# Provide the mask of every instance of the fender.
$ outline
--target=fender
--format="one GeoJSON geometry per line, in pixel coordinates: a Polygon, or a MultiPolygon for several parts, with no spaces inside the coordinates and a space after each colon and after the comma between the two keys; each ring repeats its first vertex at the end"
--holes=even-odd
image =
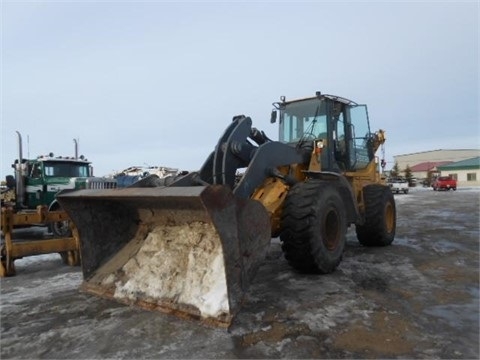
{"type": "Polygon", "coordinates": [[[54,200],[50,203],[50,204],[48,208],[48,211],[55,211],[60,209],[61,207],[58,201],[56,199],[54,200]]]}
{"type": "Polygon", "coordinates": [[[341,174],[333,172],[325,171],[317,172],[311,171],[307,171],[306,173],[310,178],[325,180],[329,180],[333,182],[338,182],[339,186],[340,194],[346,206],[347,214],[347,224],[362,222],[363,220],[359,210],[357,201],[355,199],[352,187],[345,177],[341,174]]]}

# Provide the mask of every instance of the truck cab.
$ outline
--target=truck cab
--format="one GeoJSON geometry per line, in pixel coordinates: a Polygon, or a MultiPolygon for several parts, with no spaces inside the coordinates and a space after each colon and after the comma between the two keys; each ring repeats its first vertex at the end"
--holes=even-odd
{"type": "MultiPolygon", "coordinates": [[[[39,206],[46,206],[49,211],[57,211],[62,209],[56,198],[59,191],[67,190],[115,188],[117,183],[115,179],[98,178],[93,176],[93,169],[90,162],[82,156],[78,157],[69,157],[55,156],[51,153],[47,155],[42,155],[34,159],[15,160],[12,166],[15,170],[15,176],[10,175],[6,177],[7,190],[2,192],[1,202],[3,206],[14,208],[16,212],[35,210],[39,206]]],[[[51,225],[51,231],[58,237],[65,236],[69,231],[67,222],[58,222],[51,225]]]]}
{"type": "Polygon", "coordinates": [[[90,162],[82,156],[78,158],[73,157],[55,156],[52,152],[48,155],[43,155],[39,156],[35,159],[23,159],[21,163],[16,159],[12,166],[15,170],[15,180],[6,181],[9,184],[15,183],[15,192],[16,196],[15,205],[18,209],[34,209],[40,205],[46,205],[49,210],[58,210],[59,206],[56,200],[56,195],[63,190],[77,190],[91,188],[112,188],[116,187],[116,181],[112,179],[97,178],[93,176],[93,169],[90,162]]]}
{"type": "Polygon", "coordinates": [[[39,205],[48,205],[49,207],[54,203],[56,195],[60,190],[85,188],[87,179],[92,176],[92,168],[89,162],[85,159],[78,159],[66,157],[55,157],[51,154],[47,156],[40,156],[36,159],[32,160],[26,160],[24,166],[26,173],[24,177],[25,181],[25,200],[24,204],[29,208],[35,208],[39,205]]]}

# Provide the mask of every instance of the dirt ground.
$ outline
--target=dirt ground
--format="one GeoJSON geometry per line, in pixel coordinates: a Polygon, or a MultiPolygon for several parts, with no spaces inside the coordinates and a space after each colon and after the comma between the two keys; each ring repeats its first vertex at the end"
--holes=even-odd
{"type": "Polygon", "coordinates": [[[241,311],[229,330],[211,328],[171,316],[130,307],[77,291],[82,280],[80,268],[64,266],[58,254],[29,257],[16,261],[17,276],[1,279],[1,359],[21,359],[30,358],[53,359],[216,358],[382,358],[479,359],[479,288],[480,188],[460,189],[455,192],[435,192],[431,189],[415,188],[408,194],[395,195],[397,207],[397,236],[392,246],[381,248],[368,248],[358,245],[353,229],[349,230],[348,242],[343,261],[333,274],[321,276],[307,276],[294,272],[284,260],[278,240],[273,238],[268,255],[248,293],[241,311]]]}

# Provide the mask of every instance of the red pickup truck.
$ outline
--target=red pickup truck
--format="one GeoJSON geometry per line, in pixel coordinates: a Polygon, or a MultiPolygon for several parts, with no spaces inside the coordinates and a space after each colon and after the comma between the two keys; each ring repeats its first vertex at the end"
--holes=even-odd
{"type": "Polygon", "coordinates": [[[457,186],[457,181],[453,177],[445,176],[441,176],[437,178],[433,182],[432,186],[434,191],[441,190],[449,190],[451,189],[456,190],[457,186]]]}

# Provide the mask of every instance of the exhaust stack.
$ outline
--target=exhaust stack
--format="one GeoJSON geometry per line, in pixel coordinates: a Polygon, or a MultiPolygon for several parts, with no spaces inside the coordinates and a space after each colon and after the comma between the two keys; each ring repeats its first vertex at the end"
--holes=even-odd
{"type": "Polygon", "coordinates": [[[76,160],[78,160],[78,140],[74,138],[73,140],[74,142],[74,155],[76,160]]]}
{"type": "Polygon", "coordinates": [[[25,202],[25,198],[24,196],[25,192],[24,177],[25,167],[23,163],[23,154],[22,137],[19,131],[16,131],[18,138],[18,162],[14,166],[15,175],[16,183],[16,205],[19,207],[23,207],[25,202]]]}

